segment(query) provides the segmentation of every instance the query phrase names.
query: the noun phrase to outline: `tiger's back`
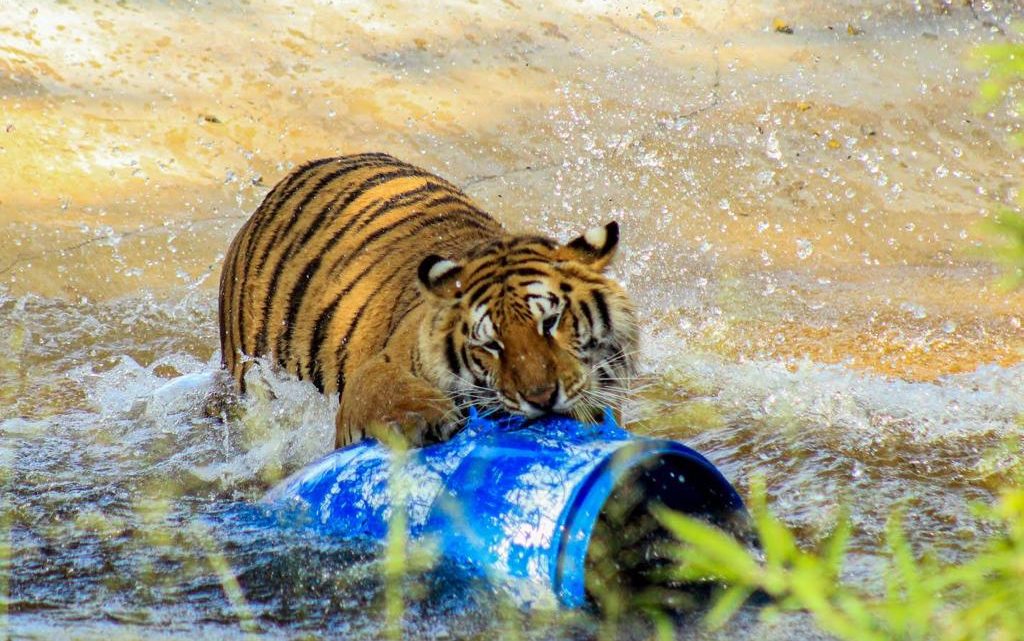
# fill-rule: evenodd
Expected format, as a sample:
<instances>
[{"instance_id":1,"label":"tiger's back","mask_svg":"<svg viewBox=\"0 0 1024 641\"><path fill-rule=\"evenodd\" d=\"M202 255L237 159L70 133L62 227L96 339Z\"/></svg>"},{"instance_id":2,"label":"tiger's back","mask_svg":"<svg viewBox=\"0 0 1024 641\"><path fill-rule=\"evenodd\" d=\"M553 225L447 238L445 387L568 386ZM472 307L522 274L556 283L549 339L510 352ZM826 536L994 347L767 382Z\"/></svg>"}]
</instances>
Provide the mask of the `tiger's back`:
<instances>
[{"instance_id":1,"label":"tiger's back","mask_svg":"<svg viewBox=\"0 0 1024 641\"><path fill-rule=\"evenodd\" d=\"M237 234L225 257L220 290L220 327L223 364L243 387L247 356L265 356L299 378L311 381L324 393L342 393L346 378L368 358L384 349L396 326L420 304L422 294L416 285L416 271L424 257L435 253L459 255L479 243L499 237L504 233L499 223L473 205L466 195L443 179L385 154L362 154L314 161L297 169L278 184Z\"/></svg>"}]
</instances>

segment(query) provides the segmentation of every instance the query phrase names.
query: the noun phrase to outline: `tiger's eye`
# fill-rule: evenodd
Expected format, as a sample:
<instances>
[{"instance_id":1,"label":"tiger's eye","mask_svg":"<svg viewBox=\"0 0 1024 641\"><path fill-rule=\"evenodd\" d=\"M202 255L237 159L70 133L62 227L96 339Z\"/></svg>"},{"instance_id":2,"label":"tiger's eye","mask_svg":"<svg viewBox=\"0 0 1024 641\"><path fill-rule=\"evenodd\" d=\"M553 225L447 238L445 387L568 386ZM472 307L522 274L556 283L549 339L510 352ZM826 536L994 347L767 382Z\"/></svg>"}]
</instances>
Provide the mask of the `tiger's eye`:
<instances>
[{"instance_id":1,"label":"tiger's eye","mask_svg":"<svg viewBox=\"0 0 1024 641\"><path fill-rule=\"evenodd\" d=\"M495 354L500 353L502 348L500 342L499 344L496 340L492 340L482 345L483 348Z\"/></svg>"}]
</instances>

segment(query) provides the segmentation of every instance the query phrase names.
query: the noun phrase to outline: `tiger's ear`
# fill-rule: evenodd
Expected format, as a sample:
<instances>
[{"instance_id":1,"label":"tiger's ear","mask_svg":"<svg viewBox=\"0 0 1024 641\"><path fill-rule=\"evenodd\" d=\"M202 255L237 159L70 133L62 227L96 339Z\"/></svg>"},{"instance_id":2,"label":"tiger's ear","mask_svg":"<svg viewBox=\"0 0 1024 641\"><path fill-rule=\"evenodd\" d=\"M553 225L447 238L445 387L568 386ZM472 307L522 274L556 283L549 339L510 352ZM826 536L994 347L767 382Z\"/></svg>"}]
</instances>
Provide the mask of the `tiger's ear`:
<instances>
[{"instance_id":1,"label":"tiger's ear","mask_svg":"<svg viewBox=\"0 0 1024 641\"><path fill-rule=\"evenodd\" d=\"M602 227L593 227L561 248L559 252L564 259L578 261L596 270L601 271L609 264L613 257L619 240L619 229L617 221L612 221Z\"/></svg>"},{"instance_id":2,"label":"tiger's ear","mask_svg":"<svg viewBox=\"0 0 1024 641\"><path fill-rule=\"evenodd\" d=\"M461 289L462 285L458 278L463 269L461 265L436 255L428 255L420 264L417 272L420 283L427 292L442 298L453 298L461 295Z\"/></svg>"}]
</instances>

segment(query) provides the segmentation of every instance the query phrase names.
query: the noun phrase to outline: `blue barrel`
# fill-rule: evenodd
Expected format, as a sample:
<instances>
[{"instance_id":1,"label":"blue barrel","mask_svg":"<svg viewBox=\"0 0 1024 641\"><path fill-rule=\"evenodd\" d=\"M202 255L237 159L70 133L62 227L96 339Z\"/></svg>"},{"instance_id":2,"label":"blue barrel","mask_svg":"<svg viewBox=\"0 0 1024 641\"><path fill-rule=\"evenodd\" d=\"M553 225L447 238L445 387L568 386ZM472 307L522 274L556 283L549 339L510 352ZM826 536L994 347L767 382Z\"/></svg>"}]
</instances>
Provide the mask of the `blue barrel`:
<instances>
[{"instance_id":1,"label":"blue barrel","mask_svg":"<svg viewBox=\"0 0 1024 641\"><path fill-rule=\"evenodd\" d=\"M731 530L747 521L742 499L717 469L699 453L675 441L638 437L620 428L607 410L602 424L586 424L558 415L530 421L520 417L486 418L472 411L465 429L449 441L397 455L371 439L334 452L289 477L267 494L263 502L325 535L354 539L384 540L396 509L405 509L409 538L436 545L443 557L506 589L522 605L582 606L587 600L587 575L593 563L596 532L604 539L599 546L605 554L624 555L659 538L651 526L650 508L656 504L694 515Z\"/></svg>"}]
</instances>

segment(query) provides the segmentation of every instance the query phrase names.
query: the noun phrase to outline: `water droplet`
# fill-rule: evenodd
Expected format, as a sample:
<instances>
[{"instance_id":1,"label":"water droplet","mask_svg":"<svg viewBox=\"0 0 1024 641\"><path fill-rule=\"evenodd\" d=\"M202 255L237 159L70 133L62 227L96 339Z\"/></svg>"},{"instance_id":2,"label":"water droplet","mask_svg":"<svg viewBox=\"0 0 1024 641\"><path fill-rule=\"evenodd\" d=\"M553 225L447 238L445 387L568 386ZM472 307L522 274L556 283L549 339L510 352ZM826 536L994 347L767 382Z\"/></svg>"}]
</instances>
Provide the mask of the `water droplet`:
<instances>
[{"instance_id":1,"label":"water droplet","mask_svg":"<svg viewBox=\"0 0 1024 641\"><path fill-rule=\"evenodd\" d=\"M766 155L773 160L779 160L782 156L778 141L774 131L769 133L766 145Z\"/></svg>"},{"instance_id":2,"label":"water droplet","mask_svg":"<svg viewBox=\"0 0 1024 641\"><path fill-rule=\"evenodd\" d=\"M915 319L920 320L927 318L928 314L922 306L918 304L908 302L904 302L899 306L902 310L910 314Z\"/></svg>"},{"instance_id":3,"label":"water droplet","mask_svg":"<svg viewBox=\"0 0 1024 641\"><path fill-rule=\"evenodd\" d=\"M813 252L813 246L810 240L804 239L796 239L796 254L799 260L806 260Z\"/></svg>"}]
</instances>

